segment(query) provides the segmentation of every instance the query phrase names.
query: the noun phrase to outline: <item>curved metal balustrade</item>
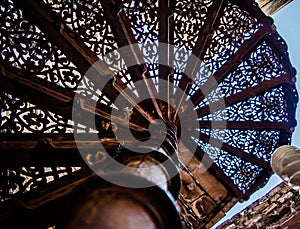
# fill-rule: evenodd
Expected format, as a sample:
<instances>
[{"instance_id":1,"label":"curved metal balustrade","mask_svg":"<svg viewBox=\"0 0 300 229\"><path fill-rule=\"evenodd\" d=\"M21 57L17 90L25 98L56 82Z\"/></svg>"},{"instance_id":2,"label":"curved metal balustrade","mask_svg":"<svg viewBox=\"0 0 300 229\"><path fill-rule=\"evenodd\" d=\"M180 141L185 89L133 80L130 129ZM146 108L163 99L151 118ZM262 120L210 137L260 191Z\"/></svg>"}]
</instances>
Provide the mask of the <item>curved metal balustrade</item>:
<instances>
[{"instance_id":1,"label":"curved metal balustrade","mask_svg":"<svg viewBox=\"0 0 300 229\"><path fill-rule=\"evenodd\" d=\"M87 141L76 145L72 132L81 132L87 136L91 133L89 123L79 123L72 121L72 107L75 94L79 92L87 101L96 96L100 113L95 115L96 126L100 140L106 141L105 145L111 155L124 153L122 143L114 136L113 125L109 119L117 97L122 95L116 85L123 89L128 88L135 92L131 102L140 97L142 92L134 85L139 81L151 78L153 83L151 99L136 105L135 110L123 113L134 125L146 130L133 132L137 138L147 137L148 119L158 118L180 129L186 128L184 122L190 118L190 111L197 115L198 127L190 131L190 136L184 138L177 132L179 147L179 164L182 183L178 201L186 227L196 228L218 219L220 211L224 211L237 200L247 199L252 193L265 184L272 172L270 165L271 154L277 146L289 144L296 124L295 113L298 96L295 88L296 72L289 60L286 44L277 32L271 18L265 16L254 1L219 0L175 1L160 0L118 1L107 0L99 1L70 0L66 1L54 0L26 0L22 1L2 0L0 7L0 45L1 61L0 84L1 92L0 146L1 156L0 197L4 215L29 196L51 192L91 175L77 148L95 148L95 142ZM125 67L108 82L100 94L95 83L82 80L85 73L98 59L104 63L103 57L124 46L139 43L139 50L132 50L127 59L143 56L147 63L126 68L126 58L119 58L118 65L102 65L100 71L102 75L113 73L121 64ZM169 83L175 95L181 89L194 106L187 108L181 103L183 121L176 116L176 108L171 111L166 104L156 99L155 95L163 93L165 89L160 85L161 79ZM217 179L222 195L216 196L206 185L212 181L205 181L197 171L197 165L208 165L213 162L206 172ZM165 51L171 53L168 60L158 51L161 43L172 44ZM183 159L185 151L191 151L196 148L195 157L186 164ZM88 160L97 164L98 156L91 154ZM193 81L187 74L189 68L194 70L188 73L196 75ZM202 65L194 61L192 56L199 57ZM159 64L167 60L173 67Z\"/></svg>"}]
</instances>

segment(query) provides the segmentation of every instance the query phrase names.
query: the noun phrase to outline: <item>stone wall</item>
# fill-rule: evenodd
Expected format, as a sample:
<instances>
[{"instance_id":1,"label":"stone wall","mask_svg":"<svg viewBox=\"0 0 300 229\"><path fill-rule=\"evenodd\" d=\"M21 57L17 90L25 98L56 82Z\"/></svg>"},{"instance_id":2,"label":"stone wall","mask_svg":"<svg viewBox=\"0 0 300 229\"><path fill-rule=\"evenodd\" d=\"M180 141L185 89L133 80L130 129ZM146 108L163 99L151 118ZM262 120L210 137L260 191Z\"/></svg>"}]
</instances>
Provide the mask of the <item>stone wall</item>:
<instances>
[{"instance_id":1,"label":"stone wall","mask_svg":"<svg viewBox=\"0 0 300 229\"><path fill-rule=\"evenodd\" d=\"M258 228L277 229L282 228L286 229L291 228L300 228L296 226L299 226L300 212L300 197L299 192L292 189L284 183L282 183L261 199L255 202L240 213L224 223L217 228L220 229L226 229L245 228L254 229Z\"/></svg>"},{"instance_id":2,"label":"stone wall","mask_svg":"<svg viewBox=\"0 0 300 229\"><path fill-rule=\"evenodd\" d=\"M265 14L270 16L272 15L281 9L293 0L256 0L256 1L264 12Z\"/></svg>"}]
</instances>

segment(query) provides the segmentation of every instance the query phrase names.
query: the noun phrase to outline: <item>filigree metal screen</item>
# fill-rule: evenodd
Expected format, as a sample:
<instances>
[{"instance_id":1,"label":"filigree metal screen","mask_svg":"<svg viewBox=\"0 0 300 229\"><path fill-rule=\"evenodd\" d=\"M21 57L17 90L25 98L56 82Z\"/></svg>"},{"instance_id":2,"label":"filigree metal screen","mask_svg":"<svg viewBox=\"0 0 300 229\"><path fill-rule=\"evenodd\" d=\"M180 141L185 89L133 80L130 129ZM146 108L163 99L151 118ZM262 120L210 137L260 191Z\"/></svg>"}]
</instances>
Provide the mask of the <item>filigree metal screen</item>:
<instances>
[{"instance_id":1,"label":"filigree metal screen","mask_svg":"<svg viewBox=\"0 0 300 229\"><path fill-rule=\"evenodd\" d=\"M196 135L191 135L188 142L181 142L187 147L194 143L197 147L194 164L200 163L204 155L208 154L214 163L209 169L233 196L244 199L264 184L271 174L270 161L271 154L276 147L290 143L292 133L296 124L295 113L297 94L295 87L295 70L290 64L286 44L276 31L271 18L265 16L254 1L219 0L175 1L160 0L120 1L106 0L43 0L26 0L20 1L2 0L0 4L0 45L1 61L0 84L1 92L0 107L1 111L0 128L1 144L0 199L6 210L12 208L14 201L22 200L24 193L33 192L41 187L47 189L47 184L53 182L67 184L88 175L85 165L76 147L93 147L93 143L83 143L76 146L72 132L79 131L87 135L91 132L87 123L72 122L72 108L75 91L87 70L99 58L123 46L138 43L140 48L139 52L147 59L150 53L158 59L152 63L126 68L115 77L115 81L123 88L135 89L135 83L144 77L153 79L155 93L161 93L160 80L169 81L174 88L181 88L193 103L199 125ZM181 163L181 172L184 178L181 189L197 195L179 195L179 202L184 213L182 218L187 227L197 227L206 223L218 213L229 200L226 196L216 200L203 190L190 166ZM98 108L105 114L95 117L100 139L108 139L107 146L111 152L122 153L122 145L112 134L112 124L108 120L115 99L120 93L110 81L99 94L97 85L85 81L82 96L88 100L96 96L100 102ZM169 60L174 67L160 65L160 55L151 44L165 43L173 45L174 60ZM167 117L163 103L152 104L151 100L140 106L149 117L155 111ZM192 54L198 57L211 74L207 78L190 58ZM207 209L193 208L194 204L202 197L213 206ZM191 81L184 71L194 63L195 81ZM114 65L102 68L102 73L114 71ZM218 121L226 121L226 128L218 127ZM95 164L97 157L93 155L88 159ZM207 89L207 96L203 92L203 88ZM221 142L221 149L215 147ZM217 84L211 84L212 78ZM139 98L138 89L135 95Z\"/></svg>"}]
</instances>

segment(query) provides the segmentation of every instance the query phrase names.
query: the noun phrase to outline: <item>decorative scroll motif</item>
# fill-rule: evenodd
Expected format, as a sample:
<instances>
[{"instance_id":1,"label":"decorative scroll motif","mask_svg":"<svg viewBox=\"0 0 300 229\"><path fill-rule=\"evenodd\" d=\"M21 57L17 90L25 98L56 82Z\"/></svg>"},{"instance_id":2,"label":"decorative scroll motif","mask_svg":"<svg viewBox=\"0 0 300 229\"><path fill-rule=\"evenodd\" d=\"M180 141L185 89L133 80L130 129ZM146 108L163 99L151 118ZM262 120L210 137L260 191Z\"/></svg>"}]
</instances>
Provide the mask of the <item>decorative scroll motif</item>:
<instances>
[{"instance_id":1,"label":"decorative scroll motif","mask_svg":"<svg viewBox=\"0 0 300 229\"><path fill-rule=\"evenodd\" d=\"M188 50L192 50L195 45L198 38L200 29L204 26L204 23L207 17L208 17L207 12L209 8L214 2L211 0L198 0L194 1L182 0L176 0L174 14L174 26L175 24L174 33L174 45L180 47L184 47Z\"/></svg>"},{"instance_id":2,"label":"decorative scroll motif","mask_svg":"<svg viewBox=\"0 0 300 229\"><path fill-rule=\"evenodd\" d=\"M81 95L81 97L87 100L94 100L109 107L112 106L112 102L110 97L109 99L109 95L106 95L99 90L96 85L96 82L94 82L90 79L86 77L83 78L78 86L75 91L76 93Z\"/></svg>"},{"instance_id":3,"label":"decorative scroll motif","mask_svg":"<svg viewBox=\"0 0 300 229\"><path fill-rule=\"evenodd\" d=\"M203 61L204 61L208 69L213 73L219 69L242 45L246 40L251 39L252 35L255 34L262 25L257 21L258 20L249 13L240 9L237 5L233 5L230 1L227 1L225 8L220 19L219 25L216 31L214 32L211 44L207 51Z\"/></svg>"},{"instance_id":4,"label":"decorative scroll motif","mask_svg":"<svg viewBox=\"0 0 300 229\"><path fill-rule=\"evenodd\" d=\"M56 84L63 87L76 88L82 77L77 68L62 52L55 47L54 46L54 51L45 64L44 68L38 76Z\"/></svg>"},{"instance_id":5,"label":"decorative scroll motif","mask_svg":"<svg viewBox=\"0 0 300 229\"><path fill-rule=\"evenodd\" d=\"M213 2L212 0L198 1L181 1L177 0L175 4L174 11L174 46L176 47L174 51L175 58L174 61L174 81L175 87L178 86L187 63L198 38L201 34L200 33L201 29L204 25L204 23L208 16L207 13ZM193 85L191 90L188 94L193 94L195 89L196 91L199 87L199 83L197 79L203 79L201 69L197 74L196 81ZM201 76L199 78L199 72Z\"/></svg>"},{"instance_id":6,"label":"decorative scroll motif","mask_svg":"<svg viewBox=\"0 0 300 229\"><path fill-rule=\"evenodd\" d=\"M75 171L79 169L78 167L39 167L41 168L35 167L24 167L16 169L0 169L0 202L14 198L16 198L23 193L34 189L44 184L48 183L61 177L70 174Z\"/></svg>"},{"instance_id":7,"label":"decorative scroll motif","mask_svg":"<svg viewBox=\"0 0 300 229\"><path fill-rule=\"evenodd\" d=\"M218 90L213 90L209 95L210 101L214 101L214 94L220 94L220 92L222 97L226 97L235 94L244 90L250 87L257 86L259 83L276 78L288 75L288 73L281 62L279 58L269 45L264 41L263 41L250 56L247 60L243 61L239 66L226 76L224 80L218 84ZM217 98L220 98L220 95L218 95Z\"/></svg>"},{"instance_id":8,"label":"decorative scroll motif","mask_svg":"<svg viewBox=\"0 0 300 229\"><path fill-rule=\"evenodd\" d=\"M179 84L183 77L182 75L187 65L187 63L192 52L191 50L188 50L183 47L176 47L175 45L174 56L174 71L173 82L175 86L174 85L175 89Z\"/></svg>"},{"instance_id":9,"label":"decorative scroll motif","mask_svg":"<svg viewBox=\"0 0 300 229\"><path fill-rule=\"evenodd\" d=\"M1 93L1 100L2 106L1 113L0 128L0 132L7 133L31 133L35 132L52 133L62 133L71 132L73 127L72 122L65 118L61 116L48 111L44 111L39 109L35 106L29 103L23 101L8 94Z\"/></svg>"},{"instance_id":10,"label":"decorative scroll motif","mask_svg":"<svg viewBox=\"0 0 300 229\"><path fill-rule=\"evenodd\" d=\"M98 54L99 57L104 55L117 48L114 37L111 31L111 28L109 24L106 20L103 14L103 10L101 6L101 1L96 0L88 1L81 0L77 1L69 0L65 1L55 0L44 0L44 2L52 7L52 10L60 15L62 20L75 32L74 34L79 36L83 39L85 43L94 53Z\"/></svg>"},{"instance_id":11,"label":"decorative scroll motif","mask_svg":"<svg viewBox=\"0 0 300 229\"><path fill-rule=\"evenodd\" d=\"M287 106L285 98L285 94L282 85L278 87L270 90L261 95L257 95L245 101L237 103L231 106L226 107L224 110L218 111L203 117L200 117L199 120L217 120L238 121L273 121L288 122L288 113Z\"/></svg>"},{"instance_id":12,"label":"decorative scroll motif","mask_svg":"<svg viewBox=\"0 0 300 229\"><path fill-rule=\"evenodd\" d=\"M154 81L158 76L158 63L157 65L158 57L158 45L154 45L158 42L158 0L142 1L134 1L122 0L122 8L131 22L131 29L137 43L140 44L140 48L142 52L147 63L147 67L150 77L154 78Z\"/></svg>"},{"instance_id":13,"label":"decorative scroll motif","mask_svg":"<svg viewBox=\"0 0 300 229\"><path fill-rule=\"evenodd\" d=\"M234 183L240 190L244 193L249 189L255 180L263 169L258 166L251 163L245 161L241 159L236 156L232 155L225 151L210 145L210 144L206 143L201 140L195 140L204 152L208 153L210 157L214 162Z\"/></svg>"},{"instance_id":14,"label":"decorative scroll motif","mask_svg":"<svg viewBox=\"0 0 300 229\"><path fill-rule=\"evenodd\" d=\"M142 1L133 1L123 0L122 2L124 7L123 9L126 14L129 18L132 26L132 31L135 36L136 41L139 43L147 43L147 41L155 42L158 38L158 0Z\"/></svg>"},{"instance_id":15,"label":"decorative scroll motif","mask_svg":"<svg viewBox=\"0 0 300 229\"><path fill-rule=\"evenodd\" d=\"M263 131L255 130L249 130L227 129L222 130L218 129L211 130L209 129L201 129L200 131L205 134L221 140L237 149L243 149L244 152L252 155L256 155L257 157L262 159L270 163L271 157L271 153L275 150L279 143L280 135L280 131L270 130L261 130ZM222 139L219 137L222 136Z\"/></svg>"},{"instance_id":16,"label":"decorative scroll motif","mask_svg":"<svg viewBox=\"0 0 300 229\"><path fill-rule=\"evenodd\" d=\"M1 36L0 45L0 49L1 59L5 64L36 73L40 77L64 87L68 87L72 88L76 87L82 77L73 63L56 47L48 41L38 27L34 26L25 19L21 10L15 8L14 3L10 0L4 0L1 5L0 10L0 17L1 21L0 32Z\"/></svg>"},{"instance_id":17,"label":"decorative scroll motif","mask_svg":"<svg viewBox=\"0 0 300 229\"><path fill-rule=\"evenodd\" d=\"M207 115L199 113L198 122L224 120L232 122L274 122L290 124L294 111L289 108L296 107L296 88L291 83L272 85L259 91L254 89L263 83L293 76L285 43L280 36L272 34L254 41L249 52L243 44L254 38L255 34L264 28L257 15L247 12L247 5L253 7L254 1L235 1L225 0L219 13L207 15L214 5L214 0L176 0L173 5L175 9L169 9L170 31L175 49L174 69L168 73L175 88L189 80L184 73L193 51L200 51L196 40L207 37L209 26L205 24L213 16L216 21L211 40L202 51L204 56L203 65L195 74L195 81L186 93L190 97L196 94L212 75L218 73L219 89L210 89L208 96L195 105L195 110L208 107L213 102L218 102L221 97L229 101L226 108ZM97 107L100 111L109 115L113 109L124 110L124 119L129 120L133 110L126 110L126 106L118 107L114 104L116 97L121 95L115 87L129 88L132 96L123 103L135 103L135 99L140 97L140 88L135 87L135 82L142 75L153 78L157 91L160 76L158 47L149 44L158 43L160 32L159 1L153 0L116 1L122 14L129 19L131 28L124 27L124 33L132 33L146 61L154 63L147 65L147 69L142 69L138 66L129 69L125 67L125 61L116 50L118 37L113 34L112 23L105 18L109 11L104 13L102 1L96 0L46 0L42 1L54 12L56 22L68 27L73 37L82 39L92 52L96 53L99 57L110 53L106 60L110 69L116 73L102 92L96 83L86 79L78 86L82 76L78 71L79 67L70 61L66 51L62 46L57 47L49 42L43 31L23 17L22 11L15 6L12 0L3 0L0 4L0 52L2 64L28 71L48 81L51 87L52 82L63 87L74 88L84 99L97 101ZM225 190L226 195L214 196L201 185L201 176L197 167L201 162L196 158L189 164L181 164L182 183L179 203L182 209L182 219L188 228L201 228L220 213L236 194L248 196L259 185L255 182L265 171L259 166L235 156L223 149L218 149L196 136L191 136L202 151L208 154L215 164L212 168L220 168L218 172L224 183L230 183ZM77 131L87 133L89 127L75 123L67 118L48 111L42 110L20 98L16 98L2 90L0 96L0 133L67 133ZM199 129L200 133L223 140L230 152L230 147L243 151L250 157L262 159L261 161L269 162L271 152L282 143L281 138L286 133L282 130L273 130L268 124L264 130L226 129ZM71 174L76 168L49 167L45 168L24 167L15 169L1 168L0 173L0 203L16 197L43 184L57 179L61 176ZM106 117L96 117L95 122L99 138L108 139L108 144L115 153L120 154L125 151L113 134L114 124ZM163 103L153 107L149 102L142 108L145 114L155 118L159 117L157 107L164 113ZM233 66L229 73L220 71L224 64L231 61ZM230 100L236 97L237 93L244 93L243 101L234 103ZM95 163L97 155L88 154L91 163ZM241 54L237 51L244 49L245 53Z\"/></svg>"}]
</instances>

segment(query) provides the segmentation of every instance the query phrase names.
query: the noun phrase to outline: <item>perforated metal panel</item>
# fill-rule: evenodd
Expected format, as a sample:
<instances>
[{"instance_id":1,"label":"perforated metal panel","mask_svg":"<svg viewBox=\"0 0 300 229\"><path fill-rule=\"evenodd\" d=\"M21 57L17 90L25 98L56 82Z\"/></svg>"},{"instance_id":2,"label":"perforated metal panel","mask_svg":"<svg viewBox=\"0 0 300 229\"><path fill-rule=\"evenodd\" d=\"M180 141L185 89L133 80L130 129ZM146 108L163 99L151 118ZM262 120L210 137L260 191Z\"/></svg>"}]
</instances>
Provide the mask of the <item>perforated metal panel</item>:
<instances>
[{"instance_id":1,"label":"perforated metal panel","mask_svg":"<svg viewBox=\"0 0 300 229\"><path fill-rule=\"evenodd\" d=\"M178 1L153 1L71 0L67 1L53 0L38 1L34 0L15 1L3 0L0 6L1 100L0 139L1 161L0 199L4 205L23 198L24 192L33 192L41 187L50 187L53 180L64 185L74 181L74 175L87 168L78 151L78 147L93 149L95 143L88 141L79 146L75 142L72 132L80 132L88 136L92 132L88 123L78 123L71 119L74 95L79 93L87 101L97 97L97 108L102 111L95 118L99 138L104 141L110 154L122 154L122 143L114 136L113 125L109 120L116 98L122 95L116 85L123 89L128 88L135 92L131 102L141 97L143 92L135 85L139 81L151 78L153 83L151 98L136 108L136 119L130 121L137 126L148 129L142 118L159 118L180 128L185 128L184 123L191 117L189 112L196 112L198 126L186 137L178 136L178 141L185 147L179 147L180 169L183 180L179 202L182 209L182 219L187 227L196 228L208 224L231 200L245 199L266 182L271 173L270 162L271 154L276 147L290 143L292 133L296 124L295 111L298 98L295 87L296 73L289 60L286 43L276 31L271 18L265 16L254 1L216 0ZM100 93L95 82L82 80L85 73L99 58L104 63L104 56L119 48L135 43L139 44L139 50L134 50L125 58L121 56L117 63L102 65L101 75L112 73L122 65L123 70L114 75ZM174 91L183 91L193 106L188 108L181 104L171 112L164 103L158 101L156 96L165 92L160 84L161 80L167 81ZM207 180L213 175L222 195L216 198L214 191L206 187L206 181L201 181L195 165L209 165ZM172 67L161 64L164 60L159 49L162 42L171 45L168 61ZM145 63L127 68L128 59L143 56ZM183 150L191 151L196 148L194 160L185 163ZM175 109L182 109L183 120L177 120ZM98 156L88 155L91 163L97 163ZM137 138L144 138L145 132L136 131ZM197 56L202 63L194 62L192 56ZM132 113L124 111L124 115L129 119ZM188 73L191 68L194 76L192 80Z\"/></svg>"}]
</instances>

